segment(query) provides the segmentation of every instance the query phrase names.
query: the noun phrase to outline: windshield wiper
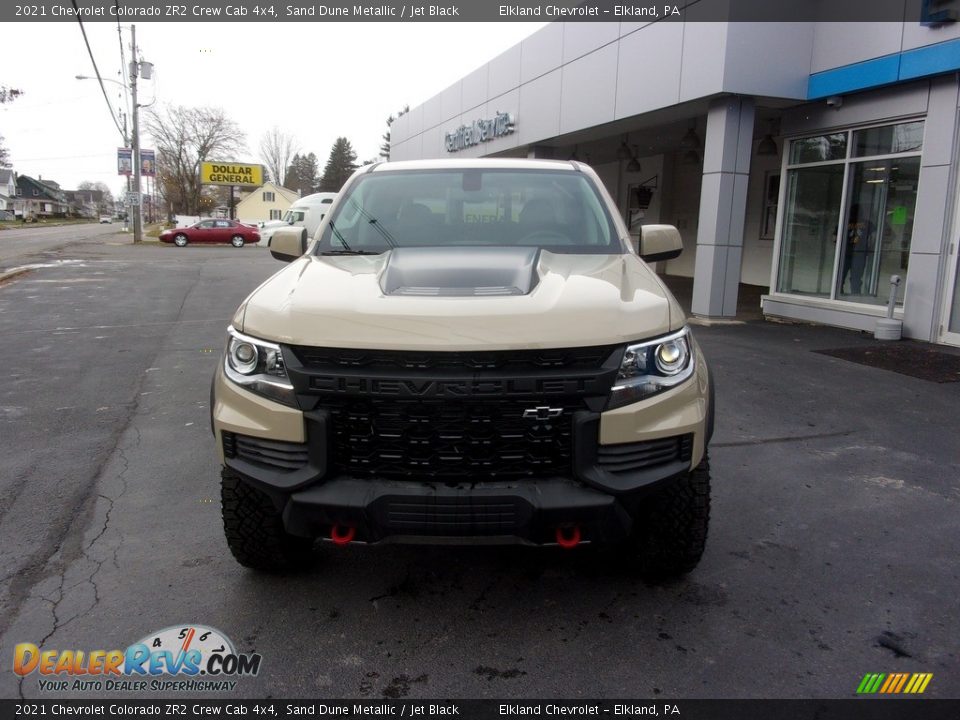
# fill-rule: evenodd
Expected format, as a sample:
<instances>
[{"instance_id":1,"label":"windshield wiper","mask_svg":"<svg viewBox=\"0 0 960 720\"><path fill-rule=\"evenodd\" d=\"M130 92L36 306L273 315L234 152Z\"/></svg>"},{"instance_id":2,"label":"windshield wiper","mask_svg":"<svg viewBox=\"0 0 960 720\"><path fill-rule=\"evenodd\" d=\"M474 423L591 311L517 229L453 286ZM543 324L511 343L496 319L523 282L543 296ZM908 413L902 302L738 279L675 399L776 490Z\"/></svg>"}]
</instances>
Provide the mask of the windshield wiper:
<instances>
[{"instance_id":1,"label":"windshield wiper","mask_svg":"<svg viewBox=\"0 0 960 720\"><path fill-rule=\"evenodd\" d=\"M329 223L329 227L336 236L339 241L342 245L345 251L350 252L350 247L341 233L337 230L335 225L332 219ZM343 251L331 251L335 253L339 253Z\"/></svg>"},{"instance_id":2,"label":"windshield wiper","mask_svg":"<svg viewBox=\"0 0 960 720\"><path fill-rule=\"evenodd\" d=\"M383 238L391 248L397 247L396 241L388 230L384 228L377 218L373 216L355 201L351 197L350 201L360 215L366 218L368 223L374 226L374 229L378 231Z\"/></svg>"}]
</instances>

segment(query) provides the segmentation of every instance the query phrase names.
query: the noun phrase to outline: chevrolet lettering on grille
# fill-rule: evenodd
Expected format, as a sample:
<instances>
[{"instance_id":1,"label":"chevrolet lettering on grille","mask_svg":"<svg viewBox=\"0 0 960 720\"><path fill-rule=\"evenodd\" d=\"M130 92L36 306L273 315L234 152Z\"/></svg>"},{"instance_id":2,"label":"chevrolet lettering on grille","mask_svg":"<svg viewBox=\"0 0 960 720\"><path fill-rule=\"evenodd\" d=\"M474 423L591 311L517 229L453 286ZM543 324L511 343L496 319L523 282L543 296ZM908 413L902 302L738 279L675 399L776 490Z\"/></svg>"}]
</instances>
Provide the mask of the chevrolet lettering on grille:
<instances>
[{"instance_id":1,"label":"chevrolet lettering on grille","mask_svg":"<svg viewBox=\"0 0 960 720\"><path fill-rule=\"evenodd\" d=\"M606 390L597 380L591 379L590 383L584 378L568 378L548 379L536 378L453 380L410 380L402 379L313 376L309 378L311 390L341 394L365 394L416 397L453 397L556 394L568 395L581 394L597 386L602 393Z\"/></svg>"}]
</instances>

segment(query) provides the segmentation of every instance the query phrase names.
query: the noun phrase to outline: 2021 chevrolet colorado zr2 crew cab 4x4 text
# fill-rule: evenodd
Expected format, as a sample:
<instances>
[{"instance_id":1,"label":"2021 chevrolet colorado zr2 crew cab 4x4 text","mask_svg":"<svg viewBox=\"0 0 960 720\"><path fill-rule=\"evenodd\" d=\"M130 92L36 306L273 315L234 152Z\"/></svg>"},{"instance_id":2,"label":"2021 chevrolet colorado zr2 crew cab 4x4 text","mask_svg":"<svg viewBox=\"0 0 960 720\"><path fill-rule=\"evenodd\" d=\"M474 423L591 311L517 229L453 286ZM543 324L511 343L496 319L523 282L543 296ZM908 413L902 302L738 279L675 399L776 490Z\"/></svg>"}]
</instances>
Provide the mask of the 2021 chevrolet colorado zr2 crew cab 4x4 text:
<instances>
[{"instance_id":1,"label":"2021 chevrolet colorado zr2 crew cab 4x4 text","mask_svg":"<svg viewBox=\"0 0 960 720\"><path fill-rule=\"evenodd\" d=\"M704 549L709 515L708 445L713 425L712 383L706 364L679 305L646 263L679 255L680 234L669 226L646 226L636 250L615 205L592 169L580 163L534 159L388 162L361 168L346 183L312 239L302 228L282 228L272 237L271 254L291 263L256 289L236 311L212 388L211 419L222 466L222 512L228 546L243 566L278 571L308 562L317 537L337 544L390 542L513 543L570 547L586 543L616 546L637 569L650 576L676 575L694 569Z\"/></svg>"}]
</instances>

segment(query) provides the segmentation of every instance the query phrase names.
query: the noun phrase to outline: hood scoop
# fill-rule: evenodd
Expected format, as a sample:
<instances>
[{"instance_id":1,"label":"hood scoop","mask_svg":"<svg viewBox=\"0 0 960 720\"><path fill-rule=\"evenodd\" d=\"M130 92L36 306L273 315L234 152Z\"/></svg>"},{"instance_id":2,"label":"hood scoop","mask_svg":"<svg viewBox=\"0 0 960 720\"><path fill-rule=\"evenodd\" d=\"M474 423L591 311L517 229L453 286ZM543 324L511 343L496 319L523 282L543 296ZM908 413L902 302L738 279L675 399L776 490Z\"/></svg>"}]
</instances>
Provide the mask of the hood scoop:
<instances>
[{"instance_id":1,"label":"hood scoop","mask_svg":"<svg viewBox=\"0 0 960 720\"><path fill-rule=\"evenodd\" d=\"M455 246L451 247L409 247L392 249L380 279L381 290L387 295L408 296L458 297L471 296L483 297L496 296L525 295L530 293L540 280L536 271L539 247L495 247Z\"/></svg>"}]
</instances>

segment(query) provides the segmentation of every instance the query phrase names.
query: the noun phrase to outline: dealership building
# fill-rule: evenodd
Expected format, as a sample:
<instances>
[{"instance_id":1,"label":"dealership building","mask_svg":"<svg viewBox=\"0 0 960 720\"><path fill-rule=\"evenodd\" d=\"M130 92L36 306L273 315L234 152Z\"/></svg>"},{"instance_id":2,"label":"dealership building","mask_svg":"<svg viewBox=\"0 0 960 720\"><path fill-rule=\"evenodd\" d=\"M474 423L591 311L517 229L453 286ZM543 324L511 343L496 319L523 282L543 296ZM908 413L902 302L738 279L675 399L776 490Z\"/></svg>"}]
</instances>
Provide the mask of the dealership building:
<instances>
[{"instance_id":1,"label":"dealership building","mask_svg":"<svg viewBox=\"0 0 960 720\"><path fill-rule=\"evenodd\" d=\"M529 157L582 160L595 168L634 232L643 224L666 223L679 227L685 248L680 258L658 265L658 273L693 277L692 313L707 318L734 317L741 284L760 286L764 315L873 331L892 294L905 337L960 346L960 284L957 277L957 157L960 96L960 23L880 22L667 22L551 23L393 122L391 159L486 157Z\"/></svg>"}]
</instances>

